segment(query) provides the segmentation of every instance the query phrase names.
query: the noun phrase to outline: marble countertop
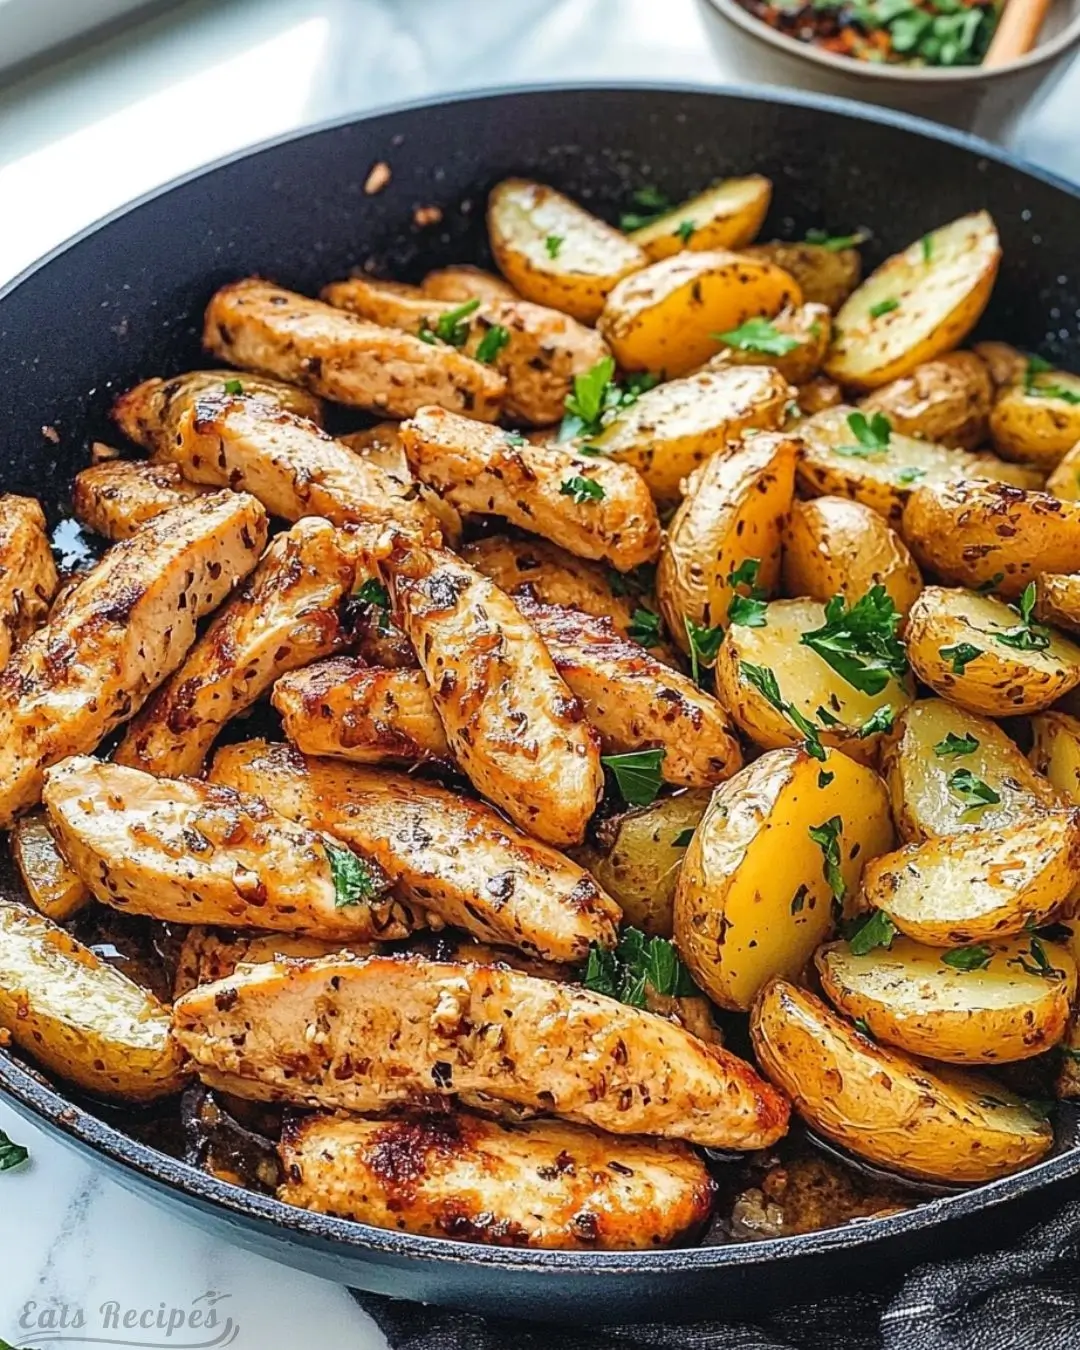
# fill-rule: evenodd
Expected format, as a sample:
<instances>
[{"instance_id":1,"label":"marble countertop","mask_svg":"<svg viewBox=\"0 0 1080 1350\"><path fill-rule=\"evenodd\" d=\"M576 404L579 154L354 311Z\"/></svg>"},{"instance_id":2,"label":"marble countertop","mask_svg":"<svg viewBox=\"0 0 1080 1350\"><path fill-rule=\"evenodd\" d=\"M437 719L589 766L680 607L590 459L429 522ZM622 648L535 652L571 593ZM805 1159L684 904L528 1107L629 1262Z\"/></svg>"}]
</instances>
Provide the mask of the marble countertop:
<instances>
[{"instance_id":1,"label":"marble countertop","mask_svg":"<svg viewBox=\"0 0 1080 1350\"><path fill-rule=\"evenodd\" d=\"M689 79L700 82L740 82L702 0L307 0L197 0L0 91L1 282L90 221L160 183L246 145L334 115L439 92L498 84L601 78ZM44 1346L79 1335L69 1325L81 1309L90 1335L110 1314L101 1308L185 1310L208 1294L223 1296L215 1307L237 1325L236 1345L275 1350L316 1343L324 1350L373 1350L384 1342L345 1291L212 1240L118 1187L0 1105L0 1127L31 1150L31 1164L0 1177L0 1337L13 1345ZM1021 123L1011 141L1020 152L1062 174L1080 179L1080 142L1073 127L1080 93L1080 64Z\"/></svg>"}]
</instances>

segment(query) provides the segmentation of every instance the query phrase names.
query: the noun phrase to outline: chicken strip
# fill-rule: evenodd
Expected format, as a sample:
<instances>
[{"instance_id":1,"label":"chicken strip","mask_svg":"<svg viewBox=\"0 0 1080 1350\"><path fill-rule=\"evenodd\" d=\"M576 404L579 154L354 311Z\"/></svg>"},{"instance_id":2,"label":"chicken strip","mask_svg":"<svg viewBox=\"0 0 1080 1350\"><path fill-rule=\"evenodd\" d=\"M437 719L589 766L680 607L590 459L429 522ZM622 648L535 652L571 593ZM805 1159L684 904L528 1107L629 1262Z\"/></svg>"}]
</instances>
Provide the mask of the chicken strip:
<instances>
[{"instance_id":1,"label":"chicken strip","mask_svg":"<svg viewBox=\"0 0 1080 1350\"><path fill-rule=\"evenodd\" d=\"M541 427L561 420L567 396L573 392L575 376L583 375L611 354L603 338L594 330L561 312L520 299L484 299L473 297L461 302L437 300L420 288L380 282L364 277L354 277L325 286L321 297L329 303L383 326L419 335L428 334L459 347L467 355L488 364L506 378L505 410L512 418Z\"/></svg>"},{"instance_id":2,"label":"chicken strip","mask_svg":"<svg viewBox=\"0 0 1080 1350\"><path fill-rule=\"evenodd\" d=\"M662 536L656 508L646 483L632 466L576 454L562 445L533 445L520 437L428 406L401 427L402 444L413 473L432 487L464 515L494 514L548 539L580 557L605 561L623 572L658 558Z\"/></svg>"},{"instance_id":3,"label":"chicken strip","mask_svg":"<svg viewBox=\"0 0 1080 1350\"><path fill-rule=\"evenodd\" d=\"M153 378L146 380L118 397L112 407L112 417L125 436L148 451L157 454L165 452L175 437L181 415L201 399L241 394L323 426L323 405L318 398L294 384L231 370L189 371L169 379Z\"/></svg>"},{"instance_id":4,"label":"chicken strip","mask_svg":"<svg viewBox=\"0 0 1080 1350\"><path fill-rule=\"evenodd\" d=\"M265 543L268 522L262 506L247 494L220 492L178 507L159 515L131 539L114 545L54 611L48 623L28 640L0 674L0 828L39 801L44 770L69 755L92 751L104 736L138 710L150 693L179 665L195 637L197 622L223 600L235 582L252 570Z\"/></svg>"},{"instance_id":5,"label":"chicken strip","mask_svg":"<svg viewBox=\"0 0 1080 1350\"><path fill-rule=\"evenodd\" d=\"M0 669L6 664L13 649L45 621L58 586L58 576L46 531L46 520L40 505L35 499L13 495L1 495L0 500Z\"/></svg>"},{"instance_id":6,"label":"chicken strip","mask_svg":"<svg viewBox=\"0 0 1080 1350\"><path fill-rule=\"evenodd\" d=\"M505 593L449 551L401 542L378 564L389 585L396 620L413 644L427 678L450 748L478 791L534 836L556 846L580 842L604 787L596 738L582 718L582 708L559 676L542 642Z\"/></svg>"},{"instance_id":7,"label":"chicken strip","mask_svg":"<svg viewBox=\"0 0 1080 1350\"><path fill-rule=\"evenodd\" d=\"M287 1122L279 1149L285 1179L277 1197L298 1207L391 1229L500 1246L605 1250L656 1249L697 1233L709 1219L716 1187L703 1160L685 1144L615 1136L553 1120L509 1124L462 1113L449 1116L381 1121L314 1115Z\"/></svg>"},{"instance_id":8,"label":"chicken strip","mask_svg":"<svg viewBox=\"0 0 1080 1350\"><path fill-rule=\"evenodd\" d=\"M560 853L518 832L491 808L438 785L409 776L317 759L307 759L289 745L252 741L219 749L210 773L213 781L260 795L280 814L337 838L380 863L404 899L479 938L559 962L584 961L592 943L612 947L621 911L584 870Z\"/></svg>"},{"instance_id":9,"label":"chicken strip","mask_svg":"<svg viewBox=\"0 0 1080 1350\"><path fill-rule=\"evenodd\" d=\"M187 929L178 955L173 990L174 1000L201 984L211 983L231 975L239 966L289 959L311 960L339 954L361 957L380 953L380 944L373 942L359 942L317 938L290 932L237 931L195 925Z\"/></svg>"},{"instance_id":10,"label":"chicken strip","mask_svg":"<svg viewBox=\"0 0 1080 1350\"><path fill-rule=\"evenodd\" d=\"M47 771L43 799L61 851L98 900L114 908L168 922L230 925L346 941L404 937L416 925L409 910L387 894L391 883L377 862L274 812L261 797L193 780L170 780L78 755Z\"/></svg>"},{"instance_id":11,"label":"chicken strip","mask_svg":"<svg viewBox=\"0 0 1080 1350\"><path fill-rule=\"evenodd\" d=\"M337 438L352 451L383 470L400 484L402 495L414 497L438 520L446 545L456 549L461 539L463 526L460 514L433 489L418 481L413 475L401 445L398 422L383 421L370 428L341 436Z\"/></svg>"},{"instance_id":12,"label":"chicken strip","mask_svg":"<svg viewBox=\"0 0 1080 1350\"><path fill-rule=\"evenodd\" d=\"M215 738L228 721L254 704L280 675L331 654L343 644L348 633L342 621L342 605L356 587L356 550L347 536L322 519L308 517L274 539L244 587L215 618L179 668L130 723L114 756L116 762L167 777L198 774Z\"/></svg>"},{"instance_id":13,"label":"chicken strip","mask_svg":"<svg viewBox=\"0 0 1080 1350\"><path fill-rule=\"evenodd\" d=\"M336 657L283 676L275 683L271 701L282 717L286 737L305 754L340 758L363 764L409 763L452 763L453 757L423 671L370 668L357 658Z\"/></svg>"},{"instance_id":14,"label":"chicken strip","mask_svg":"<svg viewBox=\"0 0 1080 1350\"><path fill-rule=\"evenodd\" d=\"M207 495L215 489L208 486L186 482L177 464L118 460L93 465L76 475L73 491L73 511L78 520L95 532L113 541L130 538L150 520L176 505Z\"/></svg>"},{"instance_id":15,"label":"chicken strip","mask_svg":"<svg viewBox=\"0 0 1080 1350\"><path fill-rule=\"evenodd\" d=\"M484 302L521 299L518 293L502 278L495 273L484 270L471 264L458 264L426 273L419 288L423 294L435 299L459 303L477 298Z\"/></svg>"},{"instance_id":16,"label":"chicken strip","mask_svg":"<svg viewBox=\"0 0 1080 1350\"><path fill-rule=\"evenodd\" d=\"M234 365L288 380L335 402L394 417L407 417L426 404L434 404L487 422L497 419L506 390L505 377L447 345L433 345L407 334L383 328L328 305L252 277L222 287L211 299L205 314L204 347L214 355Z\"/></svg>"},{"instance_id":17,"label":"chicken strip","mask_svg":"<svg viewBox=\"0 0 1080 1350\"><path fill-rule=\"evenodd\" d=\"M423 1106L459 1092L478 1092L620 1134L659 1135L717 1148L756 1149L771 1147L785 1132L789 1115L787 1101L746 1063L722 1048L704 1043L657 1015L575 987L530 977L505 968L434 962L417 957L377 956L357 961L331 957L304 964L273 963L241 968L227 979L196 989L174 1005L174 1033L199 1067L227 1075L255 1095L373 1114L397 1105Z\"/></svg>"},{"instance_id":18,"label":"chicken strip","mask_svg":"<svg viewBox=\"0 0 1080 1350\"><path fill-rule=\"evenodd\" d=\"M423 506L409 495L411 489L322 432L314 423L242 396L200 400L180 416L176 437L161 455L177 464L188 480L252 492L272 514L294 522L306 515L323 516L338 526L351 523L393 524L434 539L441 538L437 522Z\"/></svg>"},{"instance_id":19,"label":"chicken strip","mask_svg":"<svg viewBox=\"0 0 1080 1350\"><path fill-rule=\"evenodd\" d=\"M598 732L605 755L660 747L664 752L660 767L664 781L680 786L709 787L728 779L743 765L740 744L723 705L686 675L663 664L638 644L616 634L610 623L571 609L538 605L524 597L517 602L551 654L557 670L584 707L587 721Z\"/></svg>"}]
</instances>

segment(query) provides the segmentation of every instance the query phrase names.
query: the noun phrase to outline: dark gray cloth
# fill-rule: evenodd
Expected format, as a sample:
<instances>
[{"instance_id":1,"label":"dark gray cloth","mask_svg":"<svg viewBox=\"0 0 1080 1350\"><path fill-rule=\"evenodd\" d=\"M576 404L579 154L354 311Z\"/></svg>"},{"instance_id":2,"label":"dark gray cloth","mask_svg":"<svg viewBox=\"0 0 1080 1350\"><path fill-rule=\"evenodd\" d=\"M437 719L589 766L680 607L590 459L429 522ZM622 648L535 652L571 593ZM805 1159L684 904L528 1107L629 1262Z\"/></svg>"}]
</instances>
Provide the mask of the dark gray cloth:
<instances>
[{"instance_id":1,"label":"dark gray cloth","mask_svg":"<svg viewBox=\"0 0 1080 1350\"><path fill-rule=\"evenodd\" d=\"M490 1320L365 1294L355 1295L386 1336L393 1350L1074 1350L1080 1346L1080 1202L1076 1200L1033 1229L1012 1249L918 1267L894 1287L880 1292L838 1296L777 1311L759 1324L708 1322L684 1326L639 1325L570 1330L531 1323Z\"/></svg>"}]
</instances>

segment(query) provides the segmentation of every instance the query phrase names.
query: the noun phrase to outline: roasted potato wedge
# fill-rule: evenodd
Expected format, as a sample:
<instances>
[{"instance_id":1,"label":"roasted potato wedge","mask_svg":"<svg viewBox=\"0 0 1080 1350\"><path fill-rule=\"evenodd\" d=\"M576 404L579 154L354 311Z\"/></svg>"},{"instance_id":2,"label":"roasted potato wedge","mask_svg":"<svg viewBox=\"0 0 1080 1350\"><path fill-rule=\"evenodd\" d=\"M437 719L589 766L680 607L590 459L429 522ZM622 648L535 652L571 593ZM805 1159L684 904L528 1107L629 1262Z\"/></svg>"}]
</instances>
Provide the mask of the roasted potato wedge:
<instances>
[{"instance_id":1,"label":"roasted potato wedge","mask_svg":"<svg viewBox=\"0 0 1080 1350\"><path fill-rule=\"evenodd\" d=\"M640 472L657 501L676 501L683 493L683 480L716 451L722 450L748 430L778 431L783 424L786 410L794 391L778 373L764 366L738 367L724 366L660 384L645 393L590 442L612 459L632 465Z\"/></svg>"},{"instance_id":2,"label":"roasted potato wedge","mask_svg":"<svg viewBox=\"0 0 1080 1350\"><path fill-rule=\"evenodd\" d=\"M989 1181L1039 1161L1053 1146L1052 1125L992 1079L953 1069L929 1069L906 1054L877 1045L810 993L777 978L762 990L751 1017L751 1033L757 1058L767 1076L791 1097L795 1109L817 1132L861 1158L905 1176L953 1184L974 1184Z\"/></svg>"},{"instance_id":3,"label":"roasted potato wedge","mask_svg":"<svg viewBox=\"0 0 1080 1350\"><path fill-rule=\"evenodd\" d=\"M1046 479L1045 490L1063 500L1072 502L1080 500L1080 441L1063 455Z\"/></svg>"},{"instance_id":4,"label":"roasted potato wedge","mask_svg":"<svg viewBox=\"0 0 1080 1350\"><path fill-rule=\"evenodd\" d=\"M853 603L876 585L883 585L898 612L906 615L923 587L922 577L905 543L878 512L858 501L842 497L825 496L809 500L794 500L783 536L782 585L786 594L825 602L840 593Z\"/></svg>"},{"instance_id":5,"label":"roasted potato wedge","mask_svg":"<svg viewBox=\"0 0 1080 1350\"><path fill-rule=\"evenodd\" d=\"M974 450L986 442L988 421L994 397L994 386L985 363L971 351L954 351L918 365L908 374L879 387L860 401L860 407L869 415L875 412L884 413L897 433L955 448Z\"/></svg>"},{"instance_id":6,"label":"roasted potato wedge","mask_svg":"<svg viewBox=\"0 0 1080 1350\"><path fill-rule=\"evenodd\" d=\"M971 711L994 717L1042 711L1080 683L1080 646L1054 632L1025 625L1017 611L998 598L970 591L932 586L924 589L908 615L906 637L909 660L918 677L941 695Z\"/></svg>"},{"instance_id":7,"label":"roasted potato wedge","mask_svg":"<svg viewBox=\"0 0 1080 1350\"><path fill-rule=\"evenodd\" d=\"M90 902L90 892L79 876L75 873L59 850L44 812L34 812L16 821L10 833L10 849L21 879L29 897L38 911L55 922L63 924L72 918Z\"/></svg>"},{"instance_id":8,"label":"roasted potato wedge","mask_svg":"<svg viewBox=\"0 0 1080 1350\"><path fill-rule=\"evenodd\" d=\"M1065 574L1046 572L1036 578L1036 594L1034 612L1037 619L1064 629L1073 634L1080 634L1080 575L1075 573Z\"/></svg>"},{"instance_id":9,"label":"roasted potato wedge","mask_svg":"<svg viewBox=\"0 0 1080 1350\"><path fill-rule=\"evenodd\" d=\"M716 333L732 331L754 316L773 317L786 307L802 305L803 295L794 279L771 262L721 250L702 252L682 252L630 274L610 290L596 326L608 343L622 369L664 372L669 376L686 375L717 352Z\"/></svg>"},{"instance_id":10,"label":"roasted potato wedge","mask_svg":"<svg viewBox=\"0 0 1080 1350\"><path fill-rule=\"evenodd\" d=\"M772 195L772 183L760 174L745 177L726 179L630 232L627 237L645 251L650 261L656 261L686 249L699 251L721 249L740 250L755 238L766 216Z\"/></svg>"},{"instance_id":11,"label":"roasted potato wedge","mask_svg":"<svg viewBox=\"0 0 1080 1350\"><path fill-rule=\"evenodd\" d=\"M51 1071L93 1094L141 1102L178 1092L187 1077L184 1054L171 1033L169 1012L151 995L42 916L11 902L0 901L0 1023L14 1043Z\"/></svg>"},{"instance_id":12,"label":"roasted potato wedge","mask_svg":"<svg viewBox=\"0 0 1080 1350\"><path fill-rule=\"evenodd\" d=\"M798 979L817 946L832 930L835 907L856 894L865 863L891 847L893 833L885 787L873 772L843 755L827 751L824 762L799 749L769 751L717 789L689 845L679 874L674 904L674 940L699 985L720 1007L748 1010L762 985L775 975Z\"/></svg>"},{"instance_id":13,"label":"roasted potato wedge","mask_svg":"<svg viewBox=\"0 0 1080 1350\"><path fill-rule=\"evenodd\" d=\"M720 336L721 350L706 364L705 369L720 369L729 366L770 366L793 385L802 385L814 378L822 366L831 341L831 316L827 306L805 303L799 306L785 309L766 324L752 320L734 332Z\"/></svg>"},{"instance_id":14,"label":"roasted potato wedge","mask_svg":"<svg viewBox=\"0 0 1080 1350\"><path fill-rule=\"evenodd\" d=\"M901 838L909 842L955 833L972 825L967 797L952 791L948 782L957 769L966 769L973 778L986 785L997 802L986 801L978 813L978 827L983 830L1000 829L1038 816L1043 810L1066 804L1049 780L1033 770L1017 745L996 724L943 699L933 698L915 701L899 715L882 757L882 772L889 789L894 819Z\"/></svg>"},{"instance_id":15,"label":"roasted potato wedge","mask_svg":"<svg viewBox=\"0 0 1080 1350\"><path fill-rule=\"evenodd\" d=\"M1080 853L1080 815L1073 809L1048 810L1036 817L993 829L979 828L979 792L964 781L963 789L954 781L952 790L976 801L969 811L974 828L908 845L870 861L863 874L863 900L884 911L903 934L929 946L946 947L1000 940L1049 921L1072 895Z\"/></svg>"},{"instance_id":16,"label":"roasted potato wedge","mask_svg":"<svg viewBox=\"0 0 1080 1350\"><path fill-rule=\"evenodd\" d=\"M839 249L816 243L795 241L771 241L750 245L740 250L748 256L763 259L776 265L793 277L799 285L806 303L825 304L834 314L860 283L863 262L856 246Z\"/></svg>"},{"instance_id":17,"label":"roasted potato wedge","mask_svg":"<svg viewBox=\"0 0 1080 1350\"><path fill-rule=\"evenodd\" d=\"M1001 253L996 227L986 210L960 218L933 231L886 261L847 299L836 316L833 345L825 372L847 388L874 389L913 372L918 366L958 347L979 319L987 303L997 274Z\"/></svg>"},{"instance_id":18,"label":"roasted potato wedge","mask_svg":"<svg viewBox=\"0 0 1080 1350\"><path fill-rule=\"evenodd\" d=\"M995 451L1004 458L1038 466L1051 471L1080 440L1080 375L1045 367L1047 363L1038 363L1038 370L1029 362L1022 379L1003 388L994 402L989 421L990 435Z\"/></svg>"},{"instance_id":19,"label":"roasted potato wedge","mask_svg":"<svg viewBox=\"0 0 1080 1350\"><path fill-rule=\"evenodd\" d=\"M874 1038L923 1058L961 1064L989 1064L1022 1060L1041 1053L1060 1041L1065 1032L1077 982L1076 962L1063 945L1040 941L1038 950L1045 969L1032 958L1030 937L1019 937L993 946L959 949L960 964L948 964L959 955L900 937L887 948L856 955L845 941L822 947L815 957L824 992L842 1013L865 1024Z\"/></svg>"},{"instance_id":20,"label":"roasted potato wedge","mask_svg":"<svg viewBox=\"0 0 1080 1350\"><path fill-rule=\"evenodd\" d=\"M784 429L789 429L803 417L810 417L829 408L837 407L844 403L843 392L838 384L826 377L819 375L796 390L796 407L787 409L789 420Z\"/></svg>"},{"instance_id":21,"label":"roasted potato wedge","mask_svg":"<svg viewBox=\"0 0 1080 1350\"><path fill-rule=\"evenodd\" d=\"M1044 776L1056 791L1067 801L1080 806L1080 719L1062 712L1050 710L1039 714L1031 719L1032 744L1028 757L1038 774Z\"/></svg>"},{"instance_id":22,"label":"roasted potato wedge","mask_svg":"<svg viewBox=\"0 0 1080 1350\"><path fill-rule=\"evenodd\" d=\"M493 189L488 202L487 221L491 248L500 271L519 294L526 299L564 312L585 323L593 324L602 312L607 295L621 278L647 264L648 256L637 244L554 189L523 179L506 179Z\"/></svg>"},{"instance_id":23,"label":"roasted potato wedge","mask_svg":"<svg viewBox=\"0 0 1080 1350\"><path fill-rule=\"evenodd\" d=\"M731 625L719 650L715 670L718 696L742 730L757 745L770 749L802 744L805 734L762 686L772 674L781 704L792 708L815 727L822 743L842 749L860 762L874 763L884 726L880 725L885 708L897 713L913 699L914 687L910 677L891 678L880 691L871 695L852 685L817 652L802 642L802 637L825 626L825 607L818 602L804 599L774 601L765 608L763 626Z\"/></svg>"},{"instance_id":24,"label":"roasted potato wedge","mask_svg":"<svg viewBox=\"0 0 1080 1350\"><path fill-rule=\"evenodd\" d=\"M32 634L47 618L59 581L48 538L44 513L36 499L4 494L0 499L0 670L6 664L14 647Z\"/></svg>"},{"instance_id":25,"label":"roasted potato wedge","mask_svg":"<svg viewBox=\"0 0 1080 1350\"><path fill-rule=\"evenodd\" d=\"M946 581L971 588L988 587L1007 597L1018 596L1039 572L1067 573L1080 567L1080 504L1063 501L1049 493L1023 490L1003 483L958 481L915 486L905 507L900 529L919 563Z\"/></svg>"},{"instance_id":26,"label":"roasted potato wedge","mask_svg":"<svg viewBox=\"0 0 1080 1350\"><path fill-rule=\"evenodd\" d=\"M749 561L758 565L752 582L766 594L776 587L780 573L782 532L792 503L797 442L781 434L759 433L747 437L739 448L712 456L687 482L687 495L671 521L657 571L656 587L662 615L676 643L685 651L691 650L690 623L704 628L727 624L731 605L745 577L735 583L730 579Z\"/></svg>"}]
</instances>

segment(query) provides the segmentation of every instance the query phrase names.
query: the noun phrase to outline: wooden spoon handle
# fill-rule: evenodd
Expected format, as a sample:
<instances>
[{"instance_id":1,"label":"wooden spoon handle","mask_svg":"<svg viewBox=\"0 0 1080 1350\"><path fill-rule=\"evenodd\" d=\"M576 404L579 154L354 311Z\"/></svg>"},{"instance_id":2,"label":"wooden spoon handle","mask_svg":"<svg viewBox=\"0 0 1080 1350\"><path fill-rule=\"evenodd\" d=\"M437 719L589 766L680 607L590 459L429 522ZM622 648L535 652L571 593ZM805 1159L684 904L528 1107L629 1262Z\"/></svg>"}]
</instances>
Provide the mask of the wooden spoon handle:
<instances>
[{"instance_id":1,"label":"wooden spoon handle","mask_svg":"<svg viewBox=\"0 0 1080 1350\"><path fill-rule=\"evenodd\" d=\"M984 68L997 67L1008 63L1030 51L1035 44L1051 4L1051 0L1007 0L988 50L982 64Z\"/></svg>"}]
</instances>

